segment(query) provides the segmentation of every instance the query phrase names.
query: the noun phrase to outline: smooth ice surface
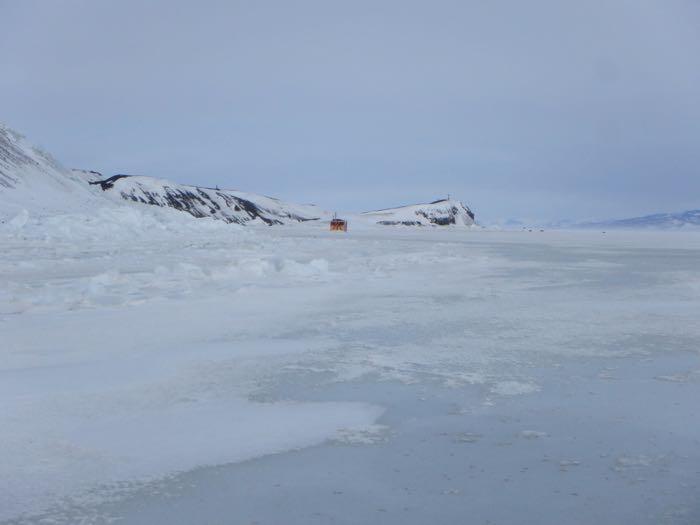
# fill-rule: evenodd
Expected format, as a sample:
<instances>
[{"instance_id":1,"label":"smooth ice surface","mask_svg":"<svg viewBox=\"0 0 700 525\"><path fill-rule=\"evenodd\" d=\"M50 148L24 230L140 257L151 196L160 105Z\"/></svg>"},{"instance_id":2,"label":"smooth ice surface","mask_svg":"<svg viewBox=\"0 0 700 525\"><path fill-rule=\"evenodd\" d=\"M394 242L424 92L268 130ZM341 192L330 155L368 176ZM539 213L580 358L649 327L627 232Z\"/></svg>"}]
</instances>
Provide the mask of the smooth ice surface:
<instances>
[{"instance_id":1,"label":"smooth ice surface","mask_svg":"<svg viewBox=\"0 0 700 525\"><path fill-rule=\"evenodd\" d=\"M368 227L343 234L327 232L322 225L248 229L128 210L107 211L109 222L73 216L2 225L0 240L0 521L71 523L230 522L290 523L327 522L443 522L508 523L522 516L540 523L616 523L630 515L639 523L692 523L698 521L699 425L695 407L700 383L700 308L700 235L692 233L506 232Z\"/></svg>"}]
</instances>

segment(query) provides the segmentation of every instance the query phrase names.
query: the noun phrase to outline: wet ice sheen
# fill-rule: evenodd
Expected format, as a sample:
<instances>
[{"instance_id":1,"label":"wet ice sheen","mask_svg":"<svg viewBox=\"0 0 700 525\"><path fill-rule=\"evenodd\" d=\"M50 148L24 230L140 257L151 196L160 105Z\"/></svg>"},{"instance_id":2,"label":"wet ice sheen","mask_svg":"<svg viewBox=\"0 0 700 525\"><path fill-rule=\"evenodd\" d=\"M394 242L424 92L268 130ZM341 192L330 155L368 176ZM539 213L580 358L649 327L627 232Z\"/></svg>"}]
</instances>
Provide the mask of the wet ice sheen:
<instances>
[{"instance_id":1,"label":"wet ice sheen","mask_svg":"<svg viewBox=\"0 0 700 525\"><path fill-rule=\"evenodd\" d=\"M698 427L695 411L700 330L697 322L700 242L698 234L443 231L369 228L338 237L313 226L243 230L188 226L187 236L163 230L126 241L108 233L57 230L51 237L15 226L0 232L0 335L0 520L102 523L115 516L127 523L251 522L272 523L382 522L509 523L523 515L538 523L615 523L632 515L637 523L691 523L697 521Z\"/></svg>"}]
</instances>

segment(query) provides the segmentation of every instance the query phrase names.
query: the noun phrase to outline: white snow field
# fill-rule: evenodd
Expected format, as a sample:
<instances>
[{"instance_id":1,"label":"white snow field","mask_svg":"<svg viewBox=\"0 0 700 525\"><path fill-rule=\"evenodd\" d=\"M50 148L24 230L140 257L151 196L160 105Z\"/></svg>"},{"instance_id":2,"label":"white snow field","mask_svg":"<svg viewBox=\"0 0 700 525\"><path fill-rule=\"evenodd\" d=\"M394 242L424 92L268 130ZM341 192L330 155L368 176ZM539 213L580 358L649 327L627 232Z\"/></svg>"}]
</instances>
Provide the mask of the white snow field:
<instances>
[{"instance_id":1,"label":"white snow field","mask_svg":"<svg viewBox=\"0 0 700 525\"><path fill-rule=\"evenodd\" d=\"M480 230L366 226L332 234L323 223L269 227L242 227L165 210L142 211L124 207L46 219L27 216L0 226L0 523L582 523L700 523L700 394L700 235L696 233L502 232Z\"/></svg>"}]
</instances>

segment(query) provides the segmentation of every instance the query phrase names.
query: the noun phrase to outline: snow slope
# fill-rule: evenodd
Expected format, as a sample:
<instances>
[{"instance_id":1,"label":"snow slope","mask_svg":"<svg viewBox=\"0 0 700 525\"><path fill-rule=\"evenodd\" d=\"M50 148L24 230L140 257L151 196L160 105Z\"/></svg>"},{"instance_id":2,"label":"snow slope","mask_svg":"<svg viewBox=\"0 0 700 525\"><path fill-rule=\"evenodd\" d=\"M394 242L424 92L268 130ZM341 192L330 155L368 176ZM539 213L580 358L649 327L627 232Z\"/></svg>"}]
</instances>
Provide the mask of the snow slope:
<instances>
[{"instance_id":1,"label":"snow slope","mask_svg":"<svg viewBox=\"0 0 700 525\"><path fill-rule=\"evenodd\" d=\"M75 213L82 211L88 211L97 203L107 204L107 201L91 192L80 175L64 168L47 153L32 145L20 134L0 123L0 222L6 222L17 216L25 216L29 213L36 214L51 214L69 211Z\"/></svg>"},{"instance_id":2,"label":"snow slope","mask_svg":"<svg viewBox=\"0 0 700 525\"><path fill-rule=\"evenodd\" d=\"M470 226L474 224L474 213L460 201L449 199L443 199L425 204L417 204L362 213L362 217L370 219L378 224L385 225L403 225L408 226L447 225Z\"/></svg>"}]
</instances>

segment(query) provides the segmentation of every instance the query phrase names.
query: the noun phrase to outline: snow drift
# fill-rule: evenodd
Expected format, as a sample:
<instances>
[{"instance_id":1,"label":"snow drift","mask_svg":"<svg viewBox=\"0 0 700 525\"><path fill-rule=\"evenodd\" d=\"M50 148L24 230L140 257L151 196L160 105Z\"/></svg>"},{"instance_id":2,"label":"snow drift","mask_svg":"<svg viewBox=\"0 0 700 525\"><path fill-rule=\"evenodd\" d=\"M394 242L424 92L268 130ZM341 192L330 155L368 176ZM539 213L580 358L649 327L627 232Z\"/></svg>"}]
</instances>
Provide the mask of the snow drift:
<instances>
[{"instance_id":1,"label":"snow drift","mask_svg":"<svg viewBox=\"0 0 700 525\"><path fill-rule=\"evenodd\" d=\"M362 213L363 217L371 219L378 224L387 225L421 226L434 225L443 226L447 225L470 226L474 224L474 213L466 206L462 202L450 199L444 199L425 204L417 204Z\"/></svg>"}]
</instances>

